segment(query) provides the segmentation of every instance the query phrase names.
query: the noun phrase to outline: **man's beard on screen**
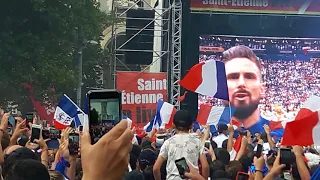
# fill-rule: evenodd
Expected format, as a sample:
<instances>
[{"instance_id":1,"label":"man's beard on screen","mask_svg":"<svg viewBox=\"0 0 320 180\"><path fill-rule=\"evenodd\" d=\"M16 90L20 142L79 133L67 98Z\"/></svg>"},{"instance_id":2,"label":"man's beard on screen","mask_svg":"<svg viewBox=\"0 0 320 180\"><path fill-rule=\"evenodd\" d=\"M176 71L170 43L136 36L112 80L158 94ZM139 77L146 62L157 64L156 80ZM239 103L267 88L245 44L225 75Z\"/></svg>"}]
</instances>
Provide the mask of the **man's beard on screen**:
<instances>
[{"instance_id":1,"label":"man's beard on screen","mask_svg":"<svg viewBox=\"0 0 320 180\"><path fill-rule=\"evenodd\" d=\"M244 120L251 116L256 109L258 108L260 100L259 102L259 100L255 100L253 101L249 104L245 105L241 105L238 107L233 106L236 108L235 111L234 115L233 116L239 120Z\"/></svg>"}]
</instances>

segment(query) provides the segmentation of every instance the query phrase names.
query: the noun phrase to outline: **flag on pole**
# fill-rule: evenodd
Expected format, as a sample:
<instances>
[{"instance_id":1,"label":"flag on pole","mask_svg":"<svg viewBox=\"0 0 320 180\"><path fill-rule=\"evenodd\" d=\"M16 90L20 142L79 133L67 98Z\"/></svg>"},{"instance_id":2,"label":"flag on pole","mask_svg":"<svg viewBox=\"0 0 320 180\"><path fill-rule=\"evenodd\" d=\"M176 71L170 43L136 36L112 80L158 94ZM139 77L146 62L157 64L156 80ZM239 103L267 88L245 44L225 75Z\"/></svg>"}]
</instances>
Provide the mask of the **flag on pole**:
<instances>
[{"instance_id":1,"label":"flag on pole","mask_svg":"<svg viewBox=\"0 0 320 180\"><path fill-rule=\"evenodd\" d=\"M212 96L216 98L225 100L229 101L227 82L225 68L225 64L222 62L213 60L209 60L209 61L202 62L193 66L187 74L179 83L180 85L189 90L200 94L208 96Z\"/></svg>"},{"instance_id":2,"label":"flag on pole","mask_svg":"<svg viewBox=\"0 0 320 180\"><path fill-rule=\"evenodd\" d=\"M153 129L166 128L171 128L173 125L173 118L177 110L176 109L172 104L159 100L157 105L157 109L155 117L146 125L144 126L144 130L145 132L149 132Z\"/></svg>"},{"instance_id":3,"label":"flag on pole","mask_svg":"<svg viewBox=\"0 0 320 180\"><path fill-rule=\"evenodd\" d=\"M67 95L63 95L59 102L57 107L56 108L54 116L54 124L56 129L64 129L69 126L71 125L72 121L74 121L76 126L82 125L84 120L85 116L88 116L70 99Z\"/></svg>"}]
</instances>

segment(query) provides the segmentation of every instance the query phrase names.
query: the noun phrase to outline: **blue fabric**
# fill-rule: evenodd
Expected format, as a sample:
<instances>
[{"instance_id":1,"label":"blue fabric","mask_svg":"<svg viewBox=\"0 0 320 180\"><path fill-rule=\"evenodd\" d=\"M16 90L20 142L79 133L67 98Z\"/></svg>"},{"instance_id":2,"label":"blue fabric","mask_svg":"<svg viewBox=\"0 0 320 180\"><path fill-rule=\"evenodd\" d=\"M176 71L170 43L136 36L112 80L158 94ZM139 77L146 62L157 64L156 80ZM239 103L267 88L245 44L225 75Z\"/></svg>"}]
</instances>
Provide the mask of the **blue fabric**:
<instances>
[{"instance_id":1,"label":"blue fabric","mask_svg":"<svg viewBox=\"0 0 320 180\"><path fill-rule=\"evenodd\" d=\"M219 61L215 61L216 63L216 72L217 76L212 78L216 78L217 80L217 91L215 95L213 96L216 98L225 100L229 101L229 98L228 89L226 76L225 65L223 62Z\"/></svg>"},{"instance_id":2,"label":"blue fabric","mask_svg":"<svg viewBox=\"0 0 320 180\"><path fill-rule=\"evenodd\" d=\"M310 179L311 180L319 180L320 178L320 168L318 167L317 169L312 175Z\"/></svg>"},{"instance_id":3,"label":"blue fabric","mask_svg":"<svg viewBox=\"0 0 320 180\"><path fill-rule=\"evenodd\" d=\"M55 170L59 172L63 175L64 175L65 178L69 179L66 174L67 164L68 162L62 157L60 162L59 160L56 164Z\"/></svg>"}]
</instances>

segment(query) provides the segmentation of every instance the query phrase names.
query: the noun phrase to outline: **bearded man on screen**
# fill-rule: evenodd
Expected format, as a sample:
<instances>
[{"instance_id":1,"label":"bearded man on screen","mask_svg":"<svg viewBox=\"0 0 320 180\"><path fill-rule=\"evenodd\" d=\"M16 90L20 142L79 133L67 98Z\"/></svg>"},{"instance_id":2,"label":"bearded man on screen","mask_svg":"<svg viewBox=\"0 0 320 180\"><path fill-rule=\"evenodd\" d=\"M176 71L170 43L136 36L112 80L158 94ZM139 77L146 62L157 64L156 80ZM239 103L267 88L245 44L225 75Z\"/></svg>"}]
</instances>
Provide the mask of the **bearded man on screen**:
<instances>
[{"instance_id":1,"label":"bearded man on screen","mask_svg":"<svg viewBox=\"0 0 320 180\"><path fill-rule=\"evenodd\" d=\"M226 74L228 87L229 99L232 106L236 108L235 112L232 119L242 123L245 129L249 130L253 133L263 132L264 131L263 127L264 123L269 125L269 121L265 119L260 116L259 108L258 108L260 101L264 96L266 89L265 83L262 82L262 76L261 74L262 66L258 58L252 50L248 47L240 45L242 46L235 46L227 50L223 54L222 60L225 64Z\"/></svg>"}]
</instances>

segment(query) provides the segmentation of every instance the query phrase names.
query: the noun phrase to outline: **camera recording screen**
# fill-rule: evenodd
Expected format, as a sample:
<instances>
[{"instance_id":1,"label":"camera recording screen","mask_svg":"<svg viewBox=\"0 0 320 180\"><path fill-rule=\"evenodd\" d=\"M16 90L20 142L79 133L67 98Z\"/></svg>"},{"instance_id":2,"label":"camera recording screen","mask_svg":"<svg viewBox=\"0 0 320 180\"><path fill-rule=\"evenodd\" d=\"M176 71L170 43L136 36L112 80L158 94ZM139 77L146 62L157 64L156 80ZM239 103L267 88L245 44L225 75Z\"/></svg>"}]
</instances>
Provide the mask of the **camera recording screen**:
<instances>
[{"instance_id":1,"label":"camera recording screen","mask_svg":"<svg viewBox=\"0 0 320 180\"><path fill-rule=\"evenodd\" d=\"M248 130L252 133L263 132L263 127L253 126L256 124L263 124L269 120L284 121L290 121L294 119L302 104L309 97L314 95L319 96L320 94L319 87L320 83L319 79L320 75L320 39L312 38L295 38L273 37L252 37L224 35L204 35L199 37L200 42L199 49L199 62L211 60L220 61L224 62L230 105L236 109L231 119L238 121ZM207 96L198 95L198 108L200 109L202 105L223 106L229 106L229 102ZM251 122L253 119L258 119L259 122ZM250 118L257 114L260 116L255 118Z\"/></svg>"},{"instance_id":2,"label":"camera recording screen","mask_svg":"<svg viewBox=\"0 0 320 180\"><path fill-rule=\"evenodd\" d=\"M90 99L90 127L92 135L92 140L94 143L99 140L102 136L112 129L115 124L119 121L121 117L119 117L120 112L119 107L119 103L120 103L118 98L112 98L108 99Z\"/></svg>"}]
</instances>

